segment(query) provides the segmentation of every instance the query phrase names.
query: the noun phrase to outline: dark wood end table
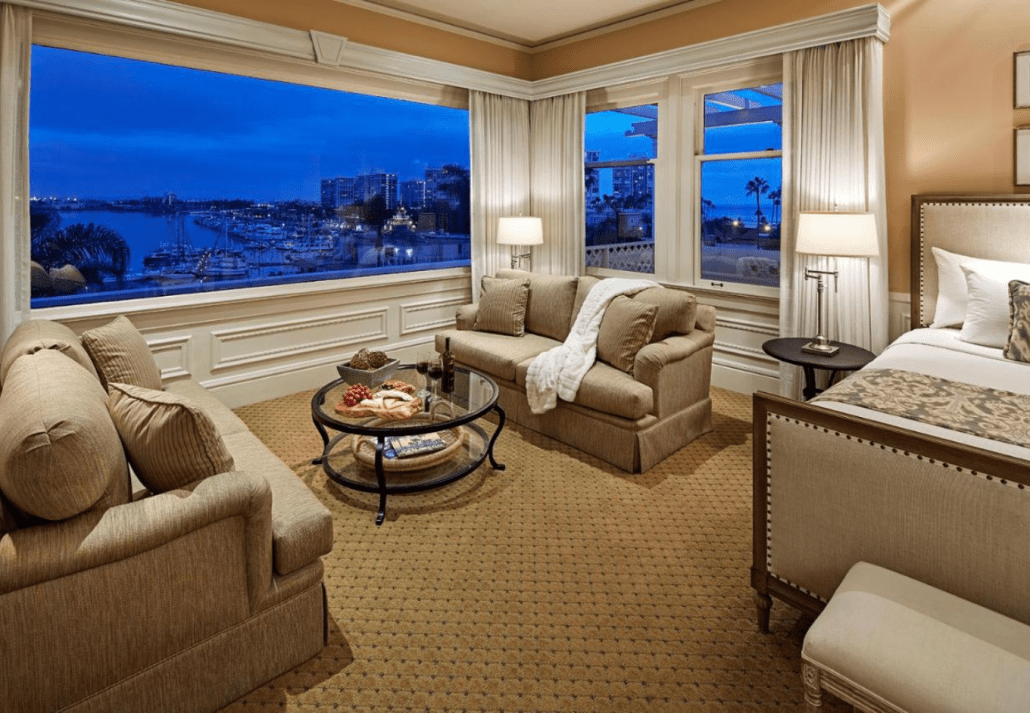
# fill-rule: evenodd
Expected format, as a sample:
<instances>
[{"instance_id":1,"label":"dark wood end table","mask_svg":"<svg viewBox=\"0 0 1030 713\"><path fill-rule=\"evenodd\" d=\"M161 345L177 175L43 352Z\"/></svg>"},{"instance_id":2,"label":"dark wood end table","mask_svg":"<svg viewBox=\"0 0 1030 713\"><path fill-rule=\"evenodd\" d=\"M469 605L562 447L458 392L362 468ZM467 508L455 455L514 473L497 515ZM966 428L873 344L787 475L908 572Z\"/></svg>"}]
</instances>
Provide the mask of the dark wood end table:
<instances>
[{"instance_id":1,"label":"dark wood end table","mask_svg":"<svg viewBox=\"0 0 1030 713\"><path fill-rule=\"evenodd\" d=\"M863 348L850 344L832 341L832 345L839 347L839 351L835 355L827 357L802 351L802 347L812 341L811 338L774 338L763 343L763 350L771 356L781 361L802 367L805 377L804 397L807 401L822 391L815 384L815 369L831 371L829 381L831 385L839 372L854 371L862 368L876 357L873 353Z\"/></svg>"}]
</instances>

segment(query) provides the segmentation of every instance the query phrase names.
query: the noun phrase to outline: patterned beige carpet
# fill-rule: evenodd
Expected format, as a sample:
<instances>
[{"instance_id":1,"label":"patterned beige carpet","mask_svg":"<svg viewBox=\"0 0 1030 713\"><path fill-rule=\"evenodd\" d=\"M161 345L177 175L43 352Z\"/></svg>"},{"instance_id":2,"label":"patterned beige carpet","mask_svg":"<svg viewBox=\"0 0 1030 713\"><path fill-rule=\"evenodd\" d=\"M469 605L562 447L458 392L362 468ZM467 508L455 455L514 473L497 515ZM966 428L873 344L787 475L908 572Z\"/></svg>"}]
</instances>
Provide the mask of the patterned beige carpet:
<instances>
[{"instance_id":1,"label":"patterned beige carpet","mask_svg":"<svg viewBox=\"0 0 1030 713\"><path fill-rule=\"evenodd\" d=\"M508 423L494 451L508 469L494 472L488 464L462 481L428 493L390 497L386 523L375 527L376 496L338 488L309 460L321 451L321 441L310 420L310 391L238 409L252 430L295 470L334 514L336 546L325 562L330 619L330 644L319 656L230 705L226 711L583 711L736 711L799 710L804 700L799 671L800 644L810 620L775 602L769 635L758 633L748 579L751 543L750 396L714 389L715 429L643 475L628 475L588 455ZM826 711L851 710L828 699Z\"/></svg>"}]
</instances>

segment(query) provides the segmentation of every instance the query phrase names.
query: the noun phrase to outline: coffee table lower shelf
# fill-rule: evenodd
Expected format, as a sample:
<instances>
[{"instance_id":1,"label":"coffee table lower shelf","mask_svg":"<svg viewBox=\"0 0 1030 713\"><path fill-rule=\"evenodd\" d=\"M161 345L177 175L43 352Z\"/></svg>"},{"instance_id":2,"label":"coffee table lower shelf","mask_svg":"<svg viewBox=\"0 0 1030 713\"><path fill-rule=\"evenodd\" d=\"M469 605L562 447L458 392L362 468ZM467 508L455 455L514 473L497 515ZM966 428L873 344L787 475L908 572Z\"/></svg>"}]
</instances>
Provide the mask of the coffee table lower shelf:
<instances>
[{"instance_id":1,"label":"coffee table lower shelf","mask_svg":"<svg viewBox=\"0 0 1030 713\"><path fill-rule=\"evenodd\" d=\"M397 459L398 467L391 467L391 460L383 454L389 432L374 436L340 433L329 439L320 458L313 462L321 463L327 476L338 485L359 491L380 494L376 524L381 525L386 516L386 495L420 492L444 486L465 477L474 471L488 458L493 469L501 471L506 467L496 461L493 454L493 445L503 426L505 418L503 411L495 405L494 409L499 415L499 422L495 433L489 435L477 421L467 423L447 430L459 431L460 445L448 448L445 457L437 459L415 456L421 465L413 468L401 463L406 459ZM360 439L361 454L356 453L354 439Z\"/></svg>"}]
</instances>

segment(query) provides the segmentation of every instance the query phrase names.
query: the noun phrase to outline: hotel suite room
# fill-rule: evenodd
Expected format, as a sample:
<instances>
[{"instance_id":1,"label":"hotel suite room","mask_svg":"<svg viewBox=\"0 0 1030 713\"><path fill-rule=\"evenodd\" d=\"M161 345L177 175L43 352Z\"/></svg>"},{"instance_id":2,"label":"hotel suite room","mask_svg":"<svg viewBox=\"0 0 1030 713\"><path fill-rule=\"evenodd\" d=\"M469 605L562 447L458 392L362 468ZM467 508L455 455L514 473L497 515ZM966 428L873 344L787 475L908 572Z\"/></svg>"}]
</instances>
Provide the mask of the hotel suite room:
<instances>
[{"instance_id":1,"label":"hotel suite room","mask_svg":"<svg viewBox=\"0 0 1030 713\"><path fill-rule=\"evenodd\" d=\"M718 279L702 266L704 215L695 117L702 96L785 84L784 55L800 49L870 37L882 43L882 153L872 146L881 251L874 259L882 292L867 346L876 352L912 328L912 196L1030 194L1030 186L1015 185L1014 129L1030 124L1030 105L1013 107L1014 54L1030 51L1030 19L1025 0L881 0L702 0L650 3L596 25L579 24L565 35L532 39L418 10L418 4L365 0L7 0L32 12L31 44L413 102L467 113L484 93L531 105L581 91L588 119L592 113L655 106L657 156L652 156L651 263L644 274L584 263L583 193L576 197L579 223L548 197L549 184L521 160L476 150L485 133L508 124L474 121L470 133L468 251L426 269L370 269L339 277L96 301L36 299L29 262L29 235L8 173L0 181L0 338L28 318L55 320L82 335L126 314L145 337L164 382L194 379L227 405L305 482L333 515L334 550L324 557L328 644L314 657L231 703L226 710L785 710L803 705L800 650L812 614L774 606L769 634L758 631L748 576L752 552L752 393L780 393L785 368L761 348L788 324L812 325L812 296L800 323L781 316L790 307L779 287ZM507 266L508 246L496 245L497 216L545 213L545 241L532 249L533 271L646 278L690 292L717 311L711 369L715 428L644 474L628 474L526 428L508 425L496 446L507 470L477 475L442 490L390 500L397 514L376 529L373 498L336 488L311 461L321 447L308 408L312 392L336 377L336 365L364 346L410 362L454 321L457 309L480 298L478 279ZM754 189L739 200L753 211L756 234L774 212L769 191ZM3 137L3 171L32 162L27 143ZM0 684L0 700L21 702L9 679ZM781 156L747 147L744 161ZM790 186L784 149L784 224ZM557 236L562 230L578 237L572 249ZM825 696L824 709L846 710ZM531 129L511 142L535 140ZM17 655L0 641L4 659ZM87 700L78 710L102 710ZM4 72L13 61L4 46Z\"/></svg>"}]
</instances>

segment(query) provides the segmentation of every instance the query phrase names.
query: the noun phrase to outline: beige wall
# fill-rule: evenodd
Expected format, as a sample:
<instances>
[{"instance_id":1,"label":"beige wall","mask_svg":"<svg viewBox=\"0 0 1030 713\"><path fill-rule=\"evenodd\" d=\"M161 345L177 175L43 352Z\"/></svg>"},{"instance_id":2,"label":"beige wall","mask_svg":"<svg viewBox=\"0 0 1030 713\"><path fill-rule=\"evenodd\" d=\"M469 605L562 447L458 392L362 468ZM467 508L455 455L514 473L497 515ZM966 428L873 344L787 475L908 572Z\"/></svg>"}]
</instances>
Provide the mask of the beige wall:
<instances>
[{"instance_id":1,"label":"beige wall","mask_svg":"<svg viewBox=\"0 0 1030 713\"><path fill-rule=\"evenodd\" d=\"M1030 4L1023 0L882 0L892 17L891 39L885 50L885 108L891 291L906 292L909 288L910 196L925 193L999 193L1030 192L1026 187L1018 189L1013 184L1013 127L1030 124L1030 109L1013 110L1013 52L1030 48ZM539 79L866 4L866 0L727 0L533 55L325 0L187 0L189 4L300 29L314 28L342 35L354 41L527 79Z\"/></svg>"}]
</instances>

